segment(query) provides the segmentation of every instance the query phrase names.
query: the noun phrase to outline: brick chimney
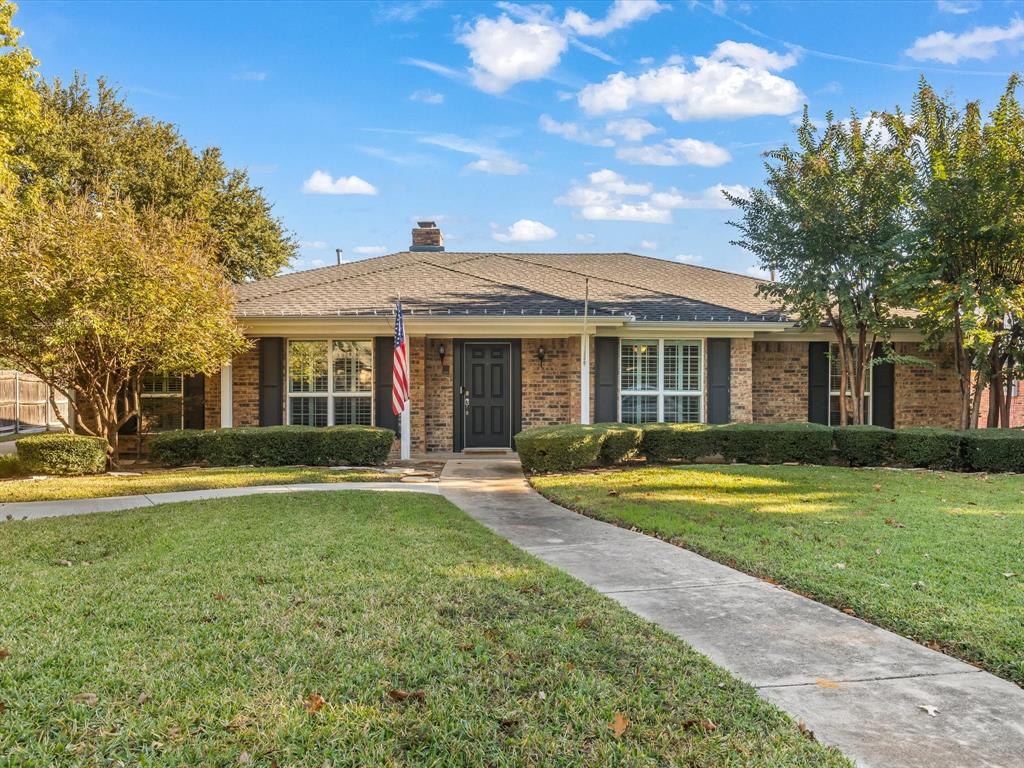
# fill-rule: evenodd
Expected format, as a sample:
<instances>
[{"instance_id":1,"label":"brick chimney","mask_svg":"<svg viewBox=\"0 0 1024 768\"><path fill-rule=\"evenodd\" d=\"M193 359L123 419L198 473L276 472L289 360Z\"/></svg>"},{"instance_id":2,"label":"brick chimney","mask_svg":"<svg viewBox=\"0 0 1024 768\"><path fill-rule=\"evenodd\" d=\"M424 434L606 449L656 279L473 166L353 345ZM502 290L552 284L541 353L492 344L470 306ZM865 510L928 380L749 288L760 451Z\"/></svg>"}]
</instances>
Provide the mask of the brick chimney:
<instances>
[{"instance_id":1,"label":"brick chimney","mask_svg":"<svg viewBox=\"0 0 1024 768\"><path fill-rule=\"evenodd\" d=\"M431 251L435 252L440 251L444 251L443 236L441 231L433 220L417 221L417 227L412 229L412 243L409 250L414 252Z\"/></svg>"}]
</instances>

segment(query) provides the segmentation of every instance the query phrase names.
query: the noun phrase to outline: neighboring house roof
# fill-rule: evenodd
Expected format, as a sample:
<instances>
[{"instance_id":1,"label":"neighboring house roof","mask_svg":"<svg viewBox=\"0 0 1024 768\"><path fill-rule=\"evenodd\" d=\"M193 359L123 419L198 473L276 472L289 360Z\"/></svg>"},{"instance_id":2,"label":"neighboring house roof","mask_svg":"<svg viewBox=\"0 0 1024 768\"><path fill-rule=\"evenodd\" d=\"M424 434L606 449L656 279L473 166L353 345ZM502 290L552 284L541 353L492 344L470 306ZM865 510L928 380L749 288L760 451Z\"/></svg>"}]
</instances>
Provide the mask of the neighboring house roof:
<instances>
[{"instance_id":1,"label":"neighboring house roof","mask_svg":"<svg viewBox=\"0 0 1024 768\"><path fill-rule=\"evenodd\" d=\"M237 313L242 316L306 316L387 314L393 310L396 295L401 294L404 309L411 314L472 316L495 315L552 316L583 315L585 278L589 278L589 311L592 316L631 316L639 321L706 322L785 321L767 300L757 295L758 279L713 269L625 253L600 254L412 252L407 251L355 262L291 273L237 287Z\"/></svg>"}]
</instances>

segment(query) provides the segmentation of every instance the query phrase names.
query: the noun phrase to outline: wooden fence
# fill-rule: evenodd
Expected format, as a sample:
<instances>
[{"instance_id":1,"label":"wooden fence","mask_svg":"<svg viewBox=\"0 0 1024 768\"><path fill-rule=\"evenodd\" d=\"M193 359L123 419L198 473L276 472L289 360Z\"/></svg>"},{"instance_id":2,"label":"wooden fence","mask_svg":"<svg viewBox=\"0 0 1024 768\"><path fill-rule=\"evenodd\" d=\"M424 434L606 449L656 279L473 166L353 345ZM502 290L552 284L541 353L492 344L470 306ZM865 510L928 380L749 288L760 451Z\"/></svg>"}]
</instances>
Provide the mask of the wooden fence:
<instances>
[{"instance_id":1,"label":"wooden fence","mask_svg":"<svg viewBox=\"0 0 1024 768\"><path fill-rule=\"evenodd\" d=\"M33 375L11 370L0 370L0 434L35 432L62 426L49 400L49 388L45 383ZM67 398L54 391L54 399L63 417L67 420L69 411Z\"/></svg>"}]
</instances>

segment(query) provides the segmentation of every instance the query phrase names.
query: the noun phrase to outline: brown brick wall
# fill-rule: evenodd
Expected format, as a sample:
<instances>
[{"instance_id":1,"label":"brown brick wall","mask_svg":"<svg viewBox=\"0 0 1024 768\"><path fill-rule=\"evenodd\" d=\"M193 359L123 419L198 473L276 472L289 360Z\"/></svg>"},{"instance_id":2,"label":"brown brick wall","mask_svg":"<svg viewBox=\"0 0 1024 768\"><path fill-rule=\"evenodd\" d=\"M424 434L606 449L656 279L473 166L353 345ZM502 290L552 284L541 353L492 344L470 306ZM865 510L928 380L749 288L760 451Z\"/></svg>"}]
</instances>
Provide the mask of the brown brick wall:
<instances>
[{"instance_id":1,"label":"brown brick wall","mask_svg":"<svg viewBox=\"0 0 1024 768\"><path fill-rule=\"evenodd\" d=\"M426 340L424 336L408 337L409 386L410 392L410 447L412 453L423 453L426 449L426 429L427 413L426 390Z\"/></svg>"},{"instance_id":2,"label":"brown brick wall","mask_svg":"<svg viewBox=\"0 0 1024 768\"><path fill-rule=\"evenodd\" d=\"M957 428L959 424L959 385L953 365L952 348L944 344L933 350L922 350L917 342L898 342L895 346L896 354L912 356L931 362L934 366L908 365L896 365L895 370L895 424L896 428L923 426Z\"/></svg>"},{"instance_id":3,"label":"brown brick wall","mask_svg":"<svg viewBox=\"0 0 1024 768\"><path fill-rule=\"evenodd\" d=\"M425 368L426 389L425 394L425 437L427 452L450 452L453 447L453 385L454 367L452 338L432 338L427 342ZM443 344L446 354L442 362L439 356L438 349Z\"/></svg>"},{"instance_id":4,"label":"brown brick wall","mask_svg":"<svg viewBox=\"0 0 1024 768\"><path fill-rule=\"evenodd\" d=\"M730 419L734 422L750 423L753 419L753 342L749 339L733 338L730 343Z\"/></svg>"},{"instance_id":5,"label":"brown brick wall","mask_svg":"<svg viewBox=\"0 0 1024 768\"><path fill-rule=\"evenodd\" d=\"M524 338L522 342L522 428L555 424L576 423L580 422L580 338L574 337L536 339ZM593 417L593 342L591 348L591 420ZM542 345L545 351L545 359L542 365L538 358L538 352Z\"/></svg>"},{"instance_id":6,"label":"brown brick wall","mask_svg":"<svg viewBox=\"0 0 1024 768\"><path fill-rule=\"evenodd\" d=\"M254 343L252 347L232 359L232 418L234 427L259 425L259 339L251 339ZM220 371L205 377L204 403L205 423L207 428L220 428Z\"/></svg>"},{"instance_id":7,"label":"brown brick wall","mask_svg":"<svg viewBox=\"0 0 1024 768\"><path fill-rule=\"evenodd\" d=\"M1019 395L1011 397L1009 419L1010 417L1010 427L1020 427L1024 426L1024 380L1017 383ZM981 396L978 424L983 427L987 424L989 409L989 388L986 388Z\"/></svg>"},{"instance_id":8,"label":"brown brick wall","mask_svg":"<svg viewBox=\"0 0 1024 768\"><path fill-rule=\"evenodd\" d=\"M808 342L783 342L754 340L753 344L752 365L752 393L751 400L753 421L759 423L788 422L806 422L808 410Z\"/></svg>"}]
</instances>

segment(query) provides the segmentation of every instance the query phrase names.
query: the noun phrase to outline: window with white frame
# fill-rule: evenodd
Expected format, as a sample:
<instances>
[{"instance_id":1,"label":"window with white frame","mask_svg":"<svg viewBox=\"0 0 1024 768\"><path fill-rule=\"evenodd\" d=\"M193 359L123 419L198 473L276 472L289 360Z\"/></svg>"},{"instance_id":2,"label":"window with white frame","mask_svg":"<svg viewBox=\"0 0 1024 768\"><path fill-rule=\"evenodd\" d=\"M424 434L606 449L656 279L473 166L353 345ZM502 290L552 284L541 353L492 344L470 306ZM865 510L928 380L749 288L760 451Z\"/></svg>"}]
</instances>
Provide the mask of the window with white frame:
<instances>
[{"instance_id":1,"label":"window with white frame","mask_svg":"<svg viewBox=\"0 0 1024 768\"><path fill-rule=\"evenodd\" d=\"M184 426L183 387L183 376L179 373L149 373L144 375L142 380L140 410L144 432L155 432L180 429Z\"/></svg>"},{"instance_id":2,"label":"window with white frame","mask_svg":"<svg viewBox=\"0 0 1024 768\"><path fill-rule=\"evenodd\" d=\"M330 425L372 425L372 392L373 346L370 340L291 340L288 344L288 400L289 424L322 427Z\"/></svg>"},{"instance_id":3,"label":"window with white frame","mask_svg":"<svg viewBox=\"0 0 1024 768\"><path fill-rule=\"evenodd\" d=\"M702 345L701 341L667 339L623 339L620 343L620 420L628 423L677 422L699 422L703 420L703 374Z\"/></svg>"},{"instance_id":4,"label":"window with white frame","mask_svg":"<svg viewBox=\"0 0 1024 768\"><path fill-rule=\"evenodd\" d=\"M839 358L839 349L837 344L830 344L830 374L829 378L830 386L829 426L840 426L840 397L842 385L842 370ZM871 397L874 366L869 366L864 391L864 415L866 424L872 423L872 415ZM852 398L852 381L846 389L846 395L848 399L848 406ZM848 423L852 423L852 413L848 411Z\"/></svg>"}]
</instances>

